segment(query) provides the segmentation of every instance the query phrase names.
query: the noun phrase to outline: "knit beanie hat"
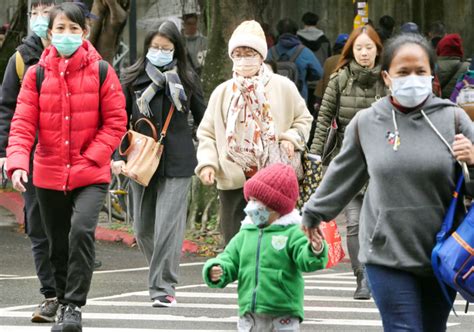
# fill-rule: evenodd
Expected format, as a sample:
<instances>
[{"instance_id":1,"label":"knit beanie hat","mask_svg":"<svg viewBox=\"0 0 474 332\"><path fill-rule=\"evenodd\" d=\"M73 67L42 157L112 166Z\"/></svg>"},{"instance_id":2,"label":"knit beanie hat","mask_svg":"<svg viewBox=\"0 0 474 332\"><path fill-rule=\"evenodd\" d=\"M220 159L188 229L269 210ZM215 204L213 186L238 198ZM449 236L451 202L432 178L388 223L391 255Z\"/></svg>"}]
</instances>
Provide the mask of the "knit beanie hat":
<instances>
[{"instance_id":1,"label":"knit beanie hat","mask_svg":"<svg viewBox=\"0 0 474 332\"><path fill-rule=\"evenodd\" d=\"M249 47L254 49L266 60L268 50L264 31L263 30L259 23L253 20L242 22L234 31L229 41L228 48L228 53L230 57L234 49L238 47Z\"/></svg>"},{"instance_id":2,"label":"knit beanie hat","mask_svg":"<svg viewBox=\"0 0 474 332\"><path fill-rule=\"evenodd\" d=\"M463 58L464 55L462 43L462 40L459 34L448 34L442 38L437 45L436 52L438 56L454 56L458 57Z\"/></svg>"},{"instance_id":3,"label":"knit beanie hat","mask_svg":"<svg viewBox=\"0 0 474 332\"><path fill-rule=\"evenodd\" d=\"M269 208L277 212L281 215L285 215L291 212L295 207L299 194L299 188L296 174L292 167L282 164L273 164L265 168L264 168L259 171L244 184L244 196L247 201L252 197L260 201Z\"/></svg>"}]
</instances>

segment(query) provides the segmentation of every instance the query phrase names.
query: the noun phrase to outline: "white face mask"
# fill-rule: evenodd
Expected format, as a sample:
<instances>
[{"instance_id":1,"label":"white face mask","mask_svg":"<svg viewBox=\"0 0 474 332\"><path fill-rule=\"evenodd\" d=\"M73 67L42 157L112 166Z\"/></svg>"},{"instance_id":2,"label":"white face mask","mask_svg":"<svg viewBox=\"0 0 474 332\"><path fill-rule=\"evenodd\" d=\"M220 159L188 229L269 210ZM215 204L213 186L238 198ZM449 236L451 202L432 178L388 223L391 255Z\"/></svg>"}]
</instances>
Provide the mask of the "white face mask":
<instances>
[{"instance_id":1,"label":"white face mask","mask_svg":"<svg viewBox=\"0 0 474 332\"><path fill-rule=\"evenodd\" d=\"M246 57L234 58L232 59L233 63L233 71L237 73L239 75L245 77L250 77L255 75L259 70L262 64L262 59L258 56L254 56L256 57Z\"/></svg>"},{"instance_id":2,"label":"white face mask","mask_svg":"<svg viewBox=\"0 0 474 332\"><path fill-rule=\"evenodd\" d=\"M432 76L424 76L412 74L412 75L400 77L396 77L392 78L387 74L390 78L392 83L391 88L392 95L400 105L409 108L415 107L421 104L432 92Z\"/></svg>"}]
</instances>

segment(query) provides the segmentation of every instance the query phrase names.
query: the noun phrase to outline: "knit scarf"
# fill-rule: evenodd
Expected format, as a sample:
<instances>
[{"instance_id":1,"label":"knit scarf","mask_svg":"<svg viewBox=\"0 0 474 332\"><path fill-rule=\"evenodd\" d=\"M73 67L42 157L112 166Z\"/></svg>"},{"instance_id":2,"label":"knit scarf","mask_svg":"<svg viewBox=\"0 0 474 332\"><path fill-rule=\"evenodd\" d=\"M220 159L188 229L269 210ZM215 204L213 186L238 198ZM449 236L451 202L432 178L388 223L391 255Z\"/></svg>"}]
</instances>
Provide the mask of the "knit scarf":
<instances>
[{"instance_id":1,"label":"knit scarf","mask_svg":"<svg viewBox=\"0 0 474 332\"><path fill-rule=\"evenodd\" d=\"M140 113L149 118L153 117L153 113L150 107L150 103L156 94L158 92L167 87L166 93L175 106L177 111L184 112L184 106L187 99L183 86L177 72L176 59L172 63L163 69L167 70L163 73L156 67L148 61L146 62L145 71L152 81L152 83L148 86L137 100L137 103Z\"/></svg>"},{"instance_id":2,"label":"knit scarf","mask_svg":"<svg viewBox=\"0 0 474 332\"><path fill-rule=\"evenodd\" d=\"M266 65L262 65L258 74L250 78L239 76L234 71L233 78L233 93L229 111L227 115L226 137L227 139L227 154L228 158L237 164L245 171L250 171L252 167L263 168L268 159L269 153L269 145L276 142L274 122L270 110L270 105L267 100L264 89L270 78L270 73Z\"/></svg>"}]
</instances>

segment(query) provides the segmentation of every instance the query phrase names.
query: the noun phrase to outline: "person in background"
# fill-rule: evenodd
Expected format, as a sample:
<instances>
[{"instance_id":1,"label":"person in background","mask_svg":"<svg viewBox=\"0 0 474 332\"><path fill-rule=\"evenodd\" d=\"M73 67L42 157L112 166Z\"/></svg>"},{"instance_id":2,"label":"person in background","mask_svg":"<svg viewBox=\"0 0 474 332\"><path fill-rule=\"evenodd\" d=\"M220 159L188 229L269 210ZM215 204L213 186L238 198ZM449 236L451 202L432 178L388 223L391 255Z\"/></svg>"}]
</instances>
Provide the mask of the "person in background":
<instances>
[{"instance_id":1,"label":"person in background","mask_svg":"<svg viewBox=\"0 0 474 332\"><path fill-rule=\"evenodd\" d=\"M470 178L465 184L466 193L471 195L474 191L474 156L472 146L474 138L474 127L465 112L447 100L440 99L433 95L431 82L435 64L435 55L429 41L419 34L400 34L385 44L381 62L384 81L392 93L356 114L346 129L342 150L331 163L317 190L304 207L303 224L307 230L316 229L321 221L334 219L369 181L362 208L361 219L359 260L365 265L371 290L382 319L384 331L446 331L446 325L452 305L447 301L433 272L431 261L431 253L436 243L436 237L449 206L460 171L459 162L466 162L469 168ZM454 302L455 290L448 289L450 300ZM455 224L459 223L461 214L457 214Z\"/></svg>"},{"instance_id":2,"label":"person in background","mask_svg":"<svg viewBox=\"0 0 474 332\"><path fill-rule=\"evenodd\" d=\"M340 143L345 134L345 129L359 111L368 107L375 101L384 96L386 92L381 75L380 57L383 47L380 39L374 29L369 26L363 26L352 31L345 45L335 72L331 77L324 95L319 115L314 138L309 152L322 156L328 137L327 133L333 119L338 111L338 139ZM353 299L370 299L370 291L367 285L363 264L358 260L359 250L359 222L362 203L364 197L363 190L350 201L344 211L347 224L347 245L352 269L357 279L357 286ZM340 144L336 147L335 156L340 148ZM329 160L323 160L325 165Z\"/></svg>"},{"instance_id":3,"label":"person in background","mask_svg":"<svg viewBox=\"0 0 474 332\"><path fill-rule=\"evenodd\" d=\"M285 77L273 73L264 62L268 51L264 31L256 21L244 21L234 31L228 43L228 54L233 63L232 78L221 84L212 92L206 112L197 132L199 143L197 154L198 164L195 171L204 185L213 185L216 180L220 203L219 212L219 220L225 244L229 243L232 238L239 230L241 221L245 216L243 211L246 205L243 190L245 180L252 177L257 171L268 165L270 153L286 154L288 158L292 158L296 151L302 151L310 130L312 118L295 84ZM269 149L275 145L279 148L277 151Z\"/></svg>"},{"instance_id":4,"label":"person in background","mask_svg":"<svg viewBox=\"0 0 474 332\"><path fill-rule=\"evenodd\" d=\"M1 26L0 29L0 48L2 47L5 40L6 35L7 31L7 29L3 26Z\"/></svg>"},{"instance_id":5,"label":"person in background","mask_svg":"<svg viewBox=\"0 0 474 332\"><path fill-rule=\"evenodd\" d=\"M183 33L185 41L186 47L190 60L192 67L198 75L202 75L202 68L203 68L208 48L208 41L207 37L203 36L198 30L198 15L194 13L190 14L183 15Z\"/></svg>"},{"instance_id":6,"label":"person in background","mask_svg":"<svg viewBox=\"0 0 474 332\"><path fill-rule=\"evenodd\" d=\"M468 61L464 61L464 51L461 38L459 34L448 34L439 41L436 49L437 59L437 74L440 84L442 92L442 98L450 98L459 77L466 72L470 64Z\"/></svg>"},{"instance_id":7,"label":"person in background","mask_svg":"<svg viewBox=\"0 0 474 332\"><path fill-rule=\"evenodd\" d=\"M434 21L436 22L431 23L427 34L430 41L435 51L439 42L447 33L446 28L443 22L439 21Z\"/></svg>"},{"instance_id":8,"label":"person in background","mask_svg":"<svg viewBox=\"0 0 474 332\"><path fill-rule=\"evenodd\" d=\"M32 1L29 13L29 24L32 34L24 38L21 44L17 47L17 51L10 58L6 67L0 94L0 169L4 165L6 158L6 152L12 119L14 115L17 101L24 75L30 66L35 65L39 60L44 49L50 45L48 34L49 15L54 5L54 1ZM32 173L30 173L28 180L25 184L26 191L22 193L24 202L25 222L25 230L32 244L32 252L37 276L41 285L40 292L45 298L36 309L31 318L31 322L53 322L59 305L56 295L56 286L49 254L50 247L47 236L42 223L39 206L33 181ZM33 155L30 157L30 167L32 170Z\"/></svg>"},{"instance_id":9,"label":"person in background","mask_svg":"<svg viewBox=\"0 0 474 332\"><path fill-rule=\"evenodd\" d=\"M131 182L133 209L134 230L138 245L144 255L149 266L148 288L153 307L168 307L176 305L175 289L179 275L179 263L186 225L189 190L194 169L197 165L195 149L192 138L192 129L187 120L191 114L196 125L200 123L205 111L205 104L199 78L189 66L186 55L185 45L178 29L172 21L165 21L158 29L150 32L145 39L143 55L135 64L125 70L121 80L127 101L126 106L130 126L141 133L151 136L151 129L144 125L136 126L137 121L144 118L150 120L156 129L157 133L161 133L165 122L173 108L166 136L163 141L163 154L157 169L146 187L135 182ZM112 168L115 174L119 174L125 165L124 161L115 161ZM179 91L175 94L169 91Z\"/></svg>"},{"instance_id":10,"label":"person in background","mask_svg":"<svg viewBox=\"0 0 474 332\"><path fill-rule=\"evenodd\" d=\"M31 67L25 74L11 126L7 150L8 175L12 178L13 187L20 192L36 189L43 224L47 235L50 248L50 261L53 266L57 298L60 304L52 331L82 331L81 307L85 305L91 282L95 257L94 236L99 213L103 205L111 175L109 163L112 154L126 130L125 100L117 77L112 67L108 66L107 74L101 86L99 82L99 62L102 58L85 38L88 32L83 13L79 7L72 3L66 2L52 8L50 12L47 35L52 44L44 50L38 64ZM30 157L36 136L38 141L34 155L33 189L29 186L31 173ZM39 77L44 77L38 89L37 84Z\"/></svg>"},{"instance_id":11,"label":"person in background","mask_svg":"<svg viewBox=\"0 0 474 332\"><path fill-rule=\"evenodd\" d=\"M303 46L304 48L296 59L295 63L298 70L298 85L300 93L306 102L308 101L308 81L315 81L320 80L323 74L323 70L320 63L312 51L306 47ZM277 25L278 39L277 44L269 50L266 60L271 61L276 61L272 55L272 49L275 49L277 54L282 58L290 59L293 54L302 43L297 35L298 27L296 23L288 18L286 18L279 21Z\"/></svg>"},{"instance_id":12,"label":"person in background","mask_svg":"<svg viewBox=\"0 0 474 332\"><path fill-rule=\"evenodd\" d=\"M474 53L471 58L471 60L470 65L468 69L458 80L452 93L450 97L450 100L455 103L457 102L457 98L461 89L467 85L465 84L474 85Z\"/></svg>"},{"instance_id":13,"label":"person in background","mask_svg":"<svg viewBox=\"0 0 474 332\"><path fill-rule=\"evenodd\" d=\"M306 12L302 17L302 21L304 25L303 29L298 30L297 35L301 42L313 52L322 65L328 57L331 56L331 47L329 39L325 35L323 31L317 28L319 17L317 14L310 12Z\"/></svg>"},{"instance_id":14,"label":"person in background","mask_svg":"<svg viewBox=\"0 0 474 332\"><path fill-rule=\"evenodd\" d=\"M260 23L265 35L267 46L268 50L269 49L275 45L275 41L276 39L272 31L270 24L263 22L261 23Z\"/></svg>"},{"instance_id":15,"label":"person in background","mask_svg":"<svg viewBox=\"0 0 474 332\"><path fill-rule=\"evenodd\" d=\"M394 18L388 15L383 15L379 20L379 26L376 30L383 44L387 40L392 36L395 25L395 21Z\"/></svg>"},{"instance_id":16,"label":"person in background","mask_svg":"<svg viewBox=\"0 0 474 332\"><path fill-rule=\"evenodd\" d=\"M299 195L298 182L295 172L289 165L273 164L259 171L244 184L244 195L248 203L244 210L247 215L243 221L239 232L219 256L207 261L203 268L203 278L210 288L223 288L238 279L239 284L238 293L239 311L238 332L260 331L295 332L300 331L300 323L304 317L304 283L302 272L311 272L325 268L328 260L328 246L318 228L307 234L309 241L301 229L301 217L295 206Z\"/></svg>"},{"instance_id":17,"label":"person in background","mask_svg":"<svg viewBox=\"0 0 474 332\"><path fill-rule=\"evenodd\" d=\"M400 33L410 33L419 34L421 33L417 24L413 22L407 22L403 24L402 25L400 28Z\"/></svg>"}]
</instances>

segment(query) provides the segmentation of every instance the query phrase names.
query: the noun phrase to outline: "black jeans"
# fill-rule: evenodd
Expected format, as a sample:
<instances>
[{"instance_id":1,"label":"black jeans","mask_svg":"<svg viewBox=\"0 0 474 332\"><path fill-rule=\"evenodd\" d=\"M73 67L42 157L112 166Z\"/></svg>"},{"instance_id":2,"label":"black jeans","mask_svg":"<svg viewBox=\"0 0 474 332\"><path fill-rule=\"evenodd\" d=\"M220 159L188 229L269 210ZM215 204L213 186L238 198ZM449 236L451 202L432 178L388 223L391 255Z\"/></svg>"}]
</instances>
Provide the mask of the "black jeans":
<instances>
[{"instance_id":1,"label":"black jeans","mask_svg":"<svg viewBox=\"0 0 474 332\"><path fill-rule=\"evenodd\" d=\"M50 244L50 258L53 268L56 284L56 293L60 302L64 304L72 303L78 306L85 305L92 277L95 254L94 243L95 239L94 235L98 220L98 216L103 204L107 190L107 184L98 184L79 188L67 192L37 188L37 192L41 213Z\"/></svg>"},{"instance_id":2,"label":"black jeans","mask_svg":"<svg viewBox=\"0 0 474 332\"><path fill-rule=\"evenodd\" d=\"M24 200L25 230L32 244L32 252L36 269L36 273L41 285L40 291L44 296L46 298L51 298L56 296L55 280L49 254L49 242L42 222L39 205L36 195L36 190L32 182L32 177L30 176L27 183L25 183L26 192L22 194Z\"/></svg>"}]
</instances>

